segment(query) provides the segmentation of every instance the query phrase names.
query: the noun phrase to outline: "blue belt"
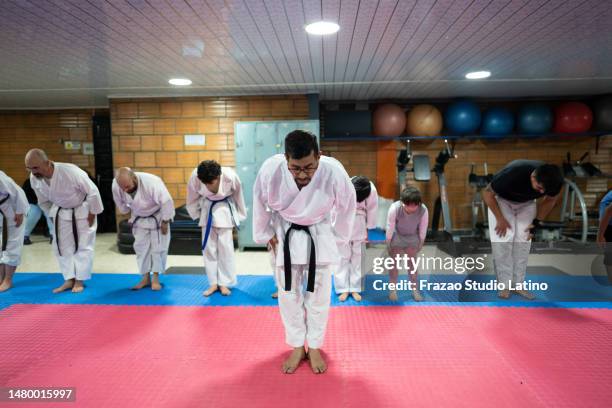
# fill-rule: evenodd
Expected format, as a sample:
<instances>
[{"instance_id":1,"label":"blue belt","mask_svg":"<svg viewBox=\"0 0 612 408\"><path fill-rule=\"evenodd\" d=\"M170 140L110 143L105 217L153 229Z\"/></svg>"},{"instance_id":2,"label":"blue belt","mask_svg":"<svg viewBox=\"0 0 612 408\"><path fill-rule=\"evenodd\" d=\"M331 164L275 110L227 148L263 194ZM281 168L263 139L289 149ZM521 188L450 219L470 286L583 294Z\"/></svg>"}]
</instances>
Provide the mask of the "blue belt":
<instances>
[{"instance_id":1,"label":"blue belt","mask_svg":"<svg viewBox=\"0 0 612 408\"><path fill-rule=\"evenodd\" d=\"M230 212L233 224L239 230L239 226L234 216L231 204L229 201L229 197L219 200L212 200L208 199L211 203L208 213L208 216L205 231L205 235L203 240L201 249L204 251L209 237L212 226L213 216L213 208L217 203L222 202L227 202Z\"/></svg>"}]
</instances>

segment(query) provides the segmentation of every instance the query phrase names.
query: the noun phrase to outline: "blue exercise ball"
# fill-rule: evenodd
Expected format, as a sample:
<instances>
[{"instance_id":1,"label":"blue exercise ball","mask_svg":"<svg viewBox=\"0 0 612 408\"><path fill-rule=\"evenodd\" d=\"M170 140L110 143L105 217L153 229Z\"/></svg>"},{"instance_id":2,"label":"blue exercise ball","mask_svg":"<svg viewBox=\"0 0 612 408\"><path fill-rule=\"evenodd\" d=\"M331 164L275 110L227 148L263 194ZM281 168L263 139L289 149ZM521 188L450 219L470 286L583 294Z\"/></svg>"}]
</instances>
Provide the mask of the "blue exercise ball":
<instances>
[{"instance_id":1,"label":"blue exercise ball","mask_svg":"<svg viewBox=\"0 0 612 408\"><path fill-rule=\"evenodd\" d=\"M542 134L550 132L553 124L553 114L551 109L546 105L538 103L532 103L521 106L518 115L518 132L524 134Z\"/></svg>"},{"instance_id":2,"label":"blue exercise ball","mask_svg":"<svg viewBox=\"0 0 612 408\"><path fill-rule=\"evenodd\" d=\"M483 116L481 130L481 134L494 137L502 137L511 134L514 127L514 118L512 113L508 109L500 107L494 107L487 110Z\"/></svg>"},{"instance_id":3,"label":"blue exercise ball","mask_svg":"<svg viewBox=\"0 0 612 408\"><path fill-rule=\"evenodd\" d=\"M474 102L466 100L461 100L450 104L445 113L445 123L448 133L452 134L463 135L473 133L480 127L481 117L480 109Z\"/></svg>"}]
</instances>

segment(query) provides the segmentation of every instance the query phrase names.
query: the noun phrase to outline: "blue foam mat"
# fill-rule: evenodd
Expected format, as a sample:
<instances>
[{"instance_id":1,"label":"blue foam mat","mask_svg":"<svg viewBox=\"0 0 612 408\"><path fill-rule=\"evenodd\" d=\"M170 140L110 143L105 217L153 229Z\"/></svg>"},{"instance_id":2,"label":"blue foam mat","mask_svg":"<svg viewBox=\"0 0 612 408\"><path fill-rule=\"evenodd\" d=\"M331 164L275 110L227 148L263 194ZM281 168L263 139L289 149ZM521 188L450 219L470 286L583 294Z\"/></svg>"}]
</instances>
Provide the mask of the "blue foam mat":
<instances>
[{"instance_id":1,"label":"blue foam mat","mask_svg":"<svg viewBox=\"0 0 612 408\"><path fill-rule=\"evenodd\" d=\"M207 299L201 295L208 285L205 275L162 275L163 290L156 292L146 289L135 291L128 289L141 278L133 274L95 274L91 280L86 282L86 289L83 293L75 294L68 292L53 294L51 290L62 283L61 274L37 273L17 273L14 279L15 287L5 293L0 293L0 309L19 303L38 304L98 304L123 305L227 306L275 306L278 302L270 296L274 289L274 282L271 276L240 275L231 296L226 297L216 293ZM399 302L393 303L387 299L388 291L374 291L373 284L376 279L387 283L387 276L368 276L362 302L356 302L350 298L345 302L339 302L336 296L332 296L332 306L411 305L515 306L528 307L575 307L612 308L612 288L604 277L598 278L583 276L527 275L532 282L547 282L549 287L547 291L533 291L538 299L529 301L515 295L508 300L497 299L496 291L441 290L423 291L425 302L414 302L409 291L399 291ZM490 281L493 277L489 275L419 275L420 279L435 282L461 283L468 279L480 282Z\"/></svg>"}]
</instances>

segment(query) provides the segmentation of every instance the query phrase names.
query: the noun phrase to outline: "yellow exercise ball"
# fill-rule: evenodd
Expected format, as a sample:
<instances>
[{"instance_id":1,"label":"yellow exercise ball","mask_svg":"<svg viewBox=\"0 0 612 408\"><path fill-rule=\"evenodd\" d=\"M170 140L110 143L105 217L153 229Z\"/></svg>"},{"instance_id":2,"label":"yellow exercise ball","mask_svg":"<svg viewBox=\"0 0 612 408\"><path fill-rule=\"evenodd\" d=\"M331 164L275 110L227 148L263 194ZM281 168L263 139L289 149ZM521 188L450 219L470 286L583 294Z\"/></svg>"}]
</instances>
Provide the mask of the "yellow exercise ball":
<instances>
[{"instance_id":1,"label":"yellow exercise ball","mask_svg":"<svg viewBox=\"0 0 612 408\"><path fill-rule=\"evenodd\" d=\"M422 104L414 107L408 112L406 122L407 124L406 131L409 135L420 136L435 136L439 135L443 127L443 118L441 113L435 106L427 104Z\"/></svg>"}]
</instances>

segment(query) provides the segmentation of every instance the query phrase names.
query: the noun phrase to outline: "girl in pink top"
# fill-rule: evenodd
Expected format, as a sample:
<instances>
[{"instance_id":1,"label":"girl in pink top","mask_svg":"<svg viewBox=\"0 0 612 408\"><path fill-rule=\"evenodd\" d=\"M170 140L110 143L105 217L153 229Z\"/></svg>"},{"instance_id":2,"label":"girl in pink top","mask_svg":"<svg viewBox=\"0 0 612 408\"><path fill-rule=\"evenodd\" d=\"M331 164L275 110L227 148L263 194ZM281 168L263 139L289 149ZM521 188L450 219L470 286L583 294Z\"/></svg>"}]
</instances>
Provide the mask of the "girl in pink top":
<instances>
[{"instance_id":1,"label":"girl in pink top","mask_svg":"<svg viewBox=\"0 0 612 408\"><path fill-rule=\"evenodd\" d=\"M395 202L390 206L387 219L386 238L390 257L395 258L399 254L403 259L403 255L408 255L408 267L407 271L411 280L415 285L412 291L412 295L415 301L422 301L423 297L418 289L417 272L412 261L418 252L422 249L426 236L428 224L428 211L426 206L422 202L422 197L420 191L415 187L408 186L400 193L400 200ZM389 281L392 283L397 283L398 275L398 269L395 267L389 271ZM390 290L389 297L390 301L397 301L398 298L396 290Z\"/></svg>"}]
</instances>

